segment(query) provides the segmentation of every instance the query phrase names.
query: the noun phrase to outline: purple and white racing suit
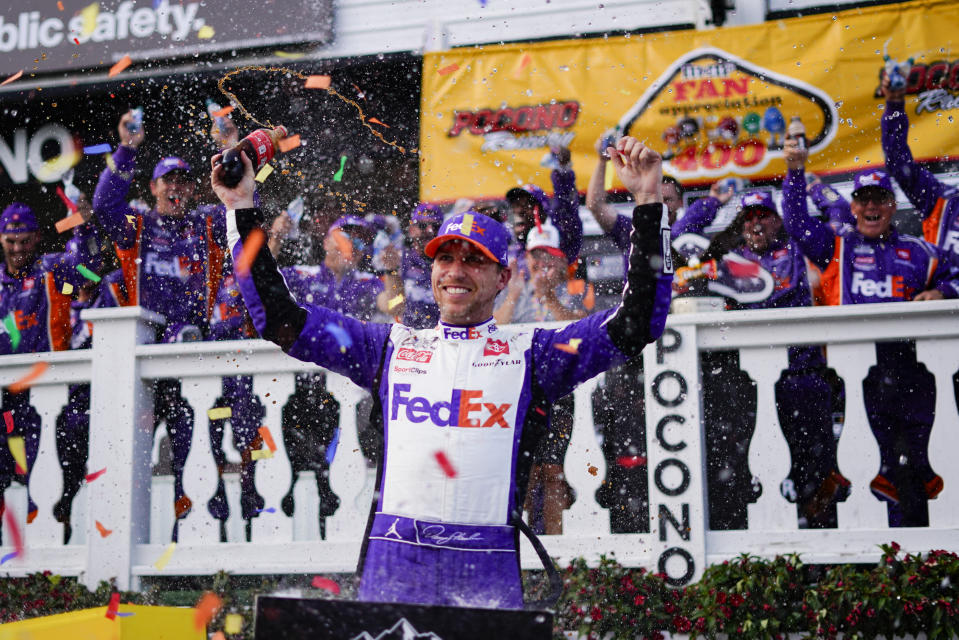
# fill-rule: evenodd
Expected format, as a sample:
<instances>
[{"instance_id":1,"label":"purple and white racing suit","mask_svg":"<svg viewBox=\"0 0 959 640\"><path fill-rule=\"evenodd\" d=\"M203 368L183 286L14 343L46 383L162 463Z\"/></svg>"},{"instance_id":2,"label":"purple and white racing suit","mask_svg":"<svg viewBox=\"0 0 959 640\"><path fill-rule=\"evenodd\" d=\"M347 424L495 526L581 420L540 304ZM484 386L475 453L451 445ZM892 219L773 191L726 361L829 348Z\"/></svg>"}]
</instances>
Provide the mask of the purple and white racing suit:
<instances>
[{"instance_id":1,"label":"purple and white racing suit","mask_svg":"<svg viewBox=\"0 0 959 640\"><path fill-rule=\"evenodd\" d=\"M664 273L660 227L666 208L657 203L635 208L630 267L621 303L616 308L589 316L560 329L516 331L497 327L492 320L470 327L444 324L420 331L403 325L365 323L322 307L295 302L268 251L261 248L248 275L238 275L237 282L258 332L298 359L315 362L372 391L384 428L384 451L379 470L379 491L365 541L359 597L371 601L518 608L523 606L518 553L518 534L513 515L522 503L532 449L546 428L532 416L573 390L576 385L638 354L662 333L669 302L671 273ZM242 250L242 240L264 220L257 208L228 212L228 240L234 256ZM579 339L576 355L555 348Z\"/></svg>"}]
</instances>

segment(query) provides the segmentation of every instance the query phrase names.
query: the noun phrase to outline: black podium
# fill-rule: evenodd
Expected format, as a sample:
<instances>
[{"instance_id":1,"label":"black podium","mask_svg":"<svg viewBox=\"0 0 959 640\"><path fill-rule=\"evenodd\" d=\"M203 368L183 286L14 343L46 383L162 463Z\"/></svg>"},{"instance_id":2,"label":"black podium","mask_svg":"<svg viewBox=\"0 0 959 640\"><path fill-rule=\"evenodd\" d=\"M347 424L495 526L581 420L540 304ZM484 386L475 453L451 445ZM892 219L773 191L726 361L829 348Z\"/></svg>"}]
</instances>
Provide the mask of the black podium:
<instances>
[{"instance_id":1,"label":"black podium","mask_svg":"<svg viewBox=\"0 0 959 640\"><path fill-rule=\"evenodd\" d=\"M503 610L377 603L335 600L257 596L253 637L257 640L492 640L498 639L523 640L551 640L553 619L551 613L543 611Z\"/></svg>"}]
</instances>

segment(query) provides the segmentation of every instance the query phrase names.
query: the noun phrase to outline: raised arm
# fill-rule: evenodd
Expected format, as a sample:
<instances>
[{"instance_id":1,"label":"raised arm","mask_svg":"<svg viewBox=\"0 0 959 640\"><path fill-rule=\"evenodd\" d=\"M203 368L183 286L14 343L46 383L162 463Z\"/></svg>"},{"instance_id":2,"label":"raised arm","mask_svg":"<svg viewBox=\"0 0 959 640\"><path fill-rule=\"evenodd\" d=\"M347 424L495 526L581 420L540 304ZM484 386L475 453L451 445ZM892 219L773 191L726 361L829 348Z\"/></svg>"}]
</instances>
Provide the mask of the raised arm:
<instances>
[{"instance_id":1,"label":"raised arm","mask_svg":"<svg viewBox=\"0 0 959 640\"><path fill-rule=\"evenodd\" d=\"M566 256L569 264L573 264L579 255L582 246L583 234L582 222L579 216L579 197L575 184L575 173L572 169L569 160L569 149L563 148L553 152L557 155L561 167L550 172L553 186L553 195L550 205L550 219L560 232L561 248Z\"/></svg>"},{"instance_id":2,"label":"raised arm","mask_svg":"<svg viewBox=\"0 0 959 640\"><path fill-rule=\"evenodd\" d=\"M133 178L137 149L144 139L145 134L142 127L132 133L127 126L132 118L132 112L127 112L121 118L118 128L118 132L121 143L107 162L107 168L102 172L93 197L93 213L111 238L121 249L132 248L136 239L136 225L130 217L139 214L128 205L127 196Z\"/></svg>"},{"instance_id":3,"label":"raised arm","mask_svg":"<svg viewBox=\"0 0 959 640\"><path fill-rule=\"evenodd\" d=\"M887 99L885 111L881 119L881 139L887 170L894 178L922 218L926 219L933 211L938 200L945 191L947 187L930 172L915 162L908 144L909 120L904 108L903 92L890 90L888 78L883 77L882 90Z\"/></svg>"},{"instance_id":4,"label":"raised arm","mask_svg":"<svg viewBox=\"0 0 959 640\"><path fill-rule=\"evenodd\" d=\"M629 267L621 301L614 309L586 317L558 331L538 331L534 343L535 374L540 382L549 381L544 387L550 400L565 396L575 385L624 360L639 355L645 346L659 337L663 330L670 300L670 286L672 271L667 213L661 194L662 162L660 155L633 138L627 137L617 141L613 162L622 182L634 195L637 205L633 213L630 240Z\"/></svg>"},{"instance_id":5,"label":"raised arm","mask_svg":"<svg viewBox=\"0 0 959 640\"><path fill-rule=\"evenodd\" d=\"M851 212L850 204L845 198L829 185L823 183L818 180L810 185L807 190L813 202L836 232L846 225L855 225L855 218Z\"/></svg>"},{"instance_id":6,"label":"raised arm","mask_svg":"<svg viewBox=\"0 0 959 640\"><path fill-rule=\"evenodd\" d=\"M787 173L782 186L783 200L782 204L784 226L793 241L797 242L804 255L821 269L825 269L833 256L835 241L835 233L829 224L811 217L808 212L806 197L805 164L807 153L806 149L800 149L796 141L792 139L787 139L784 146L787 168Z\"/></svg>"},{"instance_id":7,"label":"raised arm","mask_svg":"<svg viewBox=\"0 0 959 640\"><path fill-rule=\"evenodd\" d=\"M371 389L379 369L389 333L389 325L368 324L319 306L300 306L293 297L265 242L261 242L250 262L243 256L245 245L257 228L263 233L264 216L261 211L253 206L253 166L245 154L241 154L246 170L242 181L231 189L222 184L223 170L217 154L212 160L211 181L214 191L227 208L227 239L233 259L236 282L258 333L264 338L277 344L290 355L299 359L312 362L347 376L361 387Z\"/></svg>"},{"instance_id":8,"label":"raised arm","mask_svg":"<svg viewBox=\"0 0 959 640\"><path fill-rule=\"evenodd\" d=\"M605 183L609 159L606 153L605 138L601 138L596 144L597 156L597 162L587 187L586 198L586 205L603 231L608 234L612 233L617 220L618 213L614 207L607 202Z\"/></svg>"}]
</instances>

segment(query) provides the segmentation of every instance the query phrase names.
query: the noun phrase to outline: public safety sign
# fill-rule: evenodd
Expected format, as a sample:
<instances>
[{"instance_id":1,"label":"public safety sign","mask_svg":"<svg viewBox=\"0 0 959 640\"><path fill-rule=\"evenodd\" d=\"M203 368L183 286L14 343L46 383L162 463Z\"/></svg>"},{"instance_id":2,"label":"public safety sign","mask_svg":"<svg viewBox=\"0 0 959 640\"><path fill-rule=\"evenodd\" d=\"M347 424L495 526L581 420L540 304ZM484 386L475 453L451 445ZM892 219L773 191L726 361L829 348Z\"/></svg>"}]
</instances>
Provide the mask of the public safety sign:
<instances>
[{"instance_id":1,"label":"public safety sign","mask_svg":"<svg viewBox=\"0 0 959 640\"><path fill-rule=\"evenodd\" d=\"M810 153L809 170L820 174L844 172L884 164L878 127L884 103L878 92L880 73L889 61L900 64L907 81L907 109L911 124L909 143L919 160L959 158L959 65L953 37L959 26L959 3L928 1L879 6L707 31L688 30L603 39L591 39L457 49L424 55L421 127L421 198L428 201L502 197L509 188L531 182L551 191L549 147L570 146L579 190L584 191L596 163L595 143L606 134L636 136L664 154L666 172L688 183L737 176L754 180L776 178L784 174L783 145L786 131L795 118L803 125Z\"/></svg>"}]
</instances>

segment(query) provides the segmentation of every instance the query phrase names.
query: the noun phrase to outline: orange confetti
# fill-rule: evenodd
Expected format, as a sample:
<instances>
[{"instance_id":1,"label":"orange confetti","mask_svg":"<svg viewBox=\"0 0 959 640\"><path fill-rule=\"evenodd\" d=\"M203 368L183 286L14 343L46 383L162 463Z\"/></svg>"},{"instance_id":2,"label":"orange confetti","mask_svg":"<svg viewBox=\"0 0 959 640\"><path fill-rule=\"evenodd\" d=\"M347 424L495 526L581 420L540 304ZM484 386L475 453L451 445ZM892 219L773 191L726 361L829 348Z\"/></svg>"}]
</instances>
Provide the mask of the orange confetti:
<instances>
[{"instance_id":1,"label":"orange confetti","mask_svg":"<svg viewBox=\"0 0 959 640\"><path fill-rule=\"evenodd\" d=\"M113 65L109 70L108 77L112 77L119 74L133 63L129 55L125 55L122 59Z\"/></svg>"},{"instance_id":2,"label":"orange confetti","mask_svg":"<svg viewBox=\"0 0 959 640\"><path fill-rule=\"evenodd\" d=\"M456 71L460 68L459 65L454 63L446 67L444 67L438 70L438 75L448 75Z\"/></svg>"},{"instance_id":3,"label":"orange confetti","mask_svg":"<svg viewBox=\"0 0 959 640\"><path fill-rule=\"evenodd\" d=\"M300 136L297 134L292 136L287 137L280 140L278 146L280 151L285 153L300 146L301 142Z\"/></svg>"},{"instance_id":4,"label":"orange confetti","mask_svg":"<svg viewBox=\"0 0 959 640\"><path fill-rule=\"evenodd\" d=\"M330 579L319 576L315 576L312 580L311 584L314 588L328 591L334 594L340 594L340 588L337 583Z\"/></svg>"},{"instance_id":5,"label":"orange confetti","mask_svg":"<svg viewBox=\"0 0 959 640\"><path fill-rule=\"evenodd\" d=\"M114 621L118 613L118 609L120 602L120 593L113 593L106 611L105 617Z\"/></svg>"},{"instance_id":6,"label":"orange confetti","mask_svg":"<svg viewBox=\"0 0 959 640\"><path fill-rule=\"evenodd\" d=\"M95 472L85 475L85 482L93 482L107 471L106 467Z\"/></svg>"},{"instance_id":7,"label":"orange confetti","mask_svg":"<svg viewBox=\"0 0 959 640\"><path fill-rule=\"evenodd\" d=\"M29 388L34 380L42 376L50 365L46 362L38 362L28 371L26 375L8 386L9 391L13 393L19 393Z\"/></svg>"},{"instance_id":8,"label":"orange confetti","mask_svg":"<svg viewBox=\"0 0 959 640\"><path fill-rule=\"evenodd\" d=\"M564 352L574 355L578 353L578 345L570 344L554 344L555 348Z\"/></svg>"},{"instance_id":9,"label":"orange confetti","mask_svg":"<svg viewBox=\"0 0 959 640\"><path fill-rule=\"evenodd\" d=\"M81 225L84 221L82 215L78 213L73 213L73 214L56 222L55 226L57 233L62 233L75 227Z\"/></svg>"},{"instance_id":10,"label":"orange confetti","mask_svg":"<svg viewBox=\"0 0 959 640\"><path fill-rule=\"evenodd\" d=\"M238 274L245 275L249 274L252 263L263 244L266 237L262 229L256 228L251 231L243 245L242 251L236 262L236 270Z\"/></svg>"},{"instance_id":11,"label":"orange confetti","mask_svg":"<svg viewBox=\"0 0 959 640\"><path fill-rule=\"evenodd\" d=\"M101 537L105 538L112 534L113 530L107 529L105 527L100 521L95 521L95 525Z\"/></svg>"},{"instance_id":12,"label":"orange confetti","mask_svg":"<svg viewBox=\"0 0 959 640\"><path fill-rule=\"evenodd\" d=\"M620 456L615 460L619 466L626 468L632 468L647 464L647 458L643 456Z\"/></svg>"},{"instance_id":13,"label":"orange confetti","mask_svg":"<svg viewBox=\"0 0 959 640\"><path fill-rule=\"evenodd\" d=\"M15 73L2 82L0 82L0 86L2 86L13 82L20 78L23 74L23 70L19 70L19 71Z\"/></svg>"},{"instance_id":14,"label":"orange confetti","mask_svg":"<svg viewBox=\"0 0 959 640\"><path fill-rule=\"evenodd\" d=\"M513 73L512 76L515 79L520 79L522 72L531 62L531 57L529 53L526 53L522 58L519 65Z\"/></svg>"},{"instance_id":15,"label":"orange confetti","mask_svg":"<svg viewBox=\"0 0 959 640\"><path fill-rule=\"evenodd\" d=\"M304 85L304 88L309 89L329 89L331 82L331 77L326 75L311 75L306 78Z\"/></svg>"},{"instance_id":16,"label":"orange confetti","mask_svg":"<svg viewBox=\"0 0 959 640\"><path fill-rule=\"evenodd\" d=\"M211 114L214 118L223 117L231 113L234 109L233 105L228 105L216 111Z\"/></svg>"},{"instance_id":17,"label":"orange confetti","mask_svg":"<svg viewBox=\"0 0 959 640\"><path fill-rule=\"evenodd\" d=\"M58 0L57 2L57 6L59 11L64 11L64 6L62 2L62 0Z\"/></svg>"},{"instance_id":18,"label":"orange confetti","mask_svg":"<svg viewBox=\"0 0 959 640\"><path fill-rule=\"evenodd\" d=\"M456 477L457 473L455 469L443 451L436 451L434 455L441 468L448 477L452 478Z\"/></svg>"},{"instance_id":19,"label":"orange confetti","mask_svg":"<svg viewBox=\"0 0 959 640\"><path fill-rule=\"evenodd\" d=\"M378 119L374 117L370 117L372 118L369 118L368 122L372 124L377 124L383 126L387 128L391 128L389 126Z\"/></svg>"},{"instance_id":20,"label":"orange confetti","mask_svg":"<svg viewBox=\"0 0 959 640\"><path fill-rule=\"evenodd\" d=\"M261 426L258 431L264 442L268 448L272 452L276 452L277 448L273 438L267 426Z\"/></svg>"},{"instance_id":21,"label":"orange confetti","mask_svg":"<svg viewBox=\"0 0 959 640\"><path fill-rule=\"evenodd\" d=\"M195 608L194 625L196 630L204 629L213 618L222 605L222 599L212 592L206 592L200 599Z\"/></svg>"}]
</instances>

